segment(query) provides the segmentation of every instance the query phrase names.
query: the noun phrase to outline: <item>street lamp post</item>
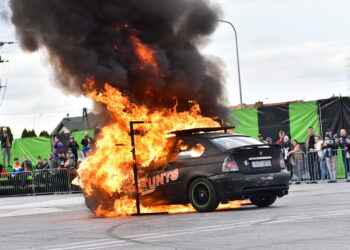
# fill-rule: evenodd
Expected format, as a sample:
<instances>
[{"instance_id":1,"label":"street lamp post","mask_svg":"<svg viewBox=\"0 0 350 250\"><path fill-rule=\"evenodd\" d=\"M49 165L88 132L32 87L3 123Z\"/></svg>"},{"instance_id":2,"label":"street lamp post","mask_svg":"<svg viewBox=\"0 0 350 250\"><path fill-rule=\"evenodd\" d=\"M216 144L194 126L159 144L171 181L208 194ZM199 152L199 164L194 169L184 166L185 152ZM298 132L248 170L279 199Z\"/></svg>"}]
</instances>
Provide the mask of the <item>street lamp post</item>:
<instances>
[{"instance_id":1,"label":"street lamp post","mask_svg":"<svg viewBox=\"0 0 350 250\"><path fill-rule=\"evenodd\" d=\"M239 57L238 40L237 32L234 26L231 22L223 20L218 20L218 22L226 23L230 25L233 29L235 34L236 52L237 64L238 72L239 90L240 98L240 102L241 110L243 107L242 88L241 83L240 63Z\"/></svg>"}]
</instances>

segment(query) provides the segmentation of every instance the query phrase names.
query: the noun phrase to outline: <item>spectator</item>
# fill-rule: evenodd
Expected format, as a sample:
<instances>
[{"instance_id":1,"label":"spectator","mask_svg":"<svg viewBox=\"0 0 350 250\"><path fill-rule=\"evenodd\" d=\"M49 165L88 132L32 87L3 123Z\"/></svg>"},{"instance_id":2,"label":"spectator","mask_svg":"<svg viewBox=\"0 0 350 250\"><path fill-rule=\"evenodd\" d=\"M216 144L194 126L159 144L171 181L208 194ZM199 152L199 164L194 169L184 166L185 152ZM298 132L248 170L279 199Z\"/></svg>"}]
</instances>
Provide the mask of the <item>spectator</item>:
<instances>
[{"instance_id":1,"label":"spectator","mask_svg":"<svg viewBox=\"0 0 350 250\"><path fill-rule=\"evenodd\" d=\"M260 134L258 134L258 140L263 143L266 144L266 140L265 142L264 139L262 135Z\"/></svg>"},{"instance_id":2,"label":"spectator","mask_svg":"<svg viewBox=\"0 0 350 250\"><path fill-rule=\"evenodd\" d=\"M58 155L64 153L64 146L57 136L56 136L54 140L55 140L53 145L55 157L58 157Z\"/></svg>"},{"instance_id":3,"label":"spectator","mask_svg":"<svg viewBox=\"0 0 350 250\"><path fill-rule=\"evenodd\" d=\"M290 158L291 166L293 169L293 173L292 180L297 182L295 183L299 185L302 179L302 175L303 155L302 148L299 144L297 140L293 139L292 141L292 145L293 147L291 151L289 151L288 155Z\"/></svg>"},{"instance_id":4,"label":"spectator","mask_svg":"<svg viewBox=\"0 0 350 250\"><path fill-rule=\"evenodd\" d=\"M292 170L289 165L288 154L289 150L290 151L292 147L292 145L290 141L288 136L285 136L284 139L283 143L281 144L283 156L283 158L285 162L285 164L287 168L287 170L292 172L293 171ZM291 172L291 177L292 175L292 173Z\"/></svg>"},{"instance_id":5,"label":"spectator","mask_svg":"<svg viewBox=\"0 0 350 250\"><path fill-rule=\"evenodd\" d=\"M44 163L42 161L40 155L39 157L38 155L36 164L35 168L38 170L43 170L44 168Z\"/></svg>"},{"instance_id":6,"label":"spectator","mask_svg":"<svg viewBox=\"0 0 350 250\"><path fill-rule=\"evenodd\" d=\"M284 141L285 136L286 136L285 132L281 130L280 132L279 130L279 140L275 143L281 145L282 145L282 144Z\"/></svg>"},{"instance_id":7,"label":"spectator","mask_svg":"<svg viewBox=\"0 0 350 250\"><path fill-rule=\"evenodd\" d=\"M71 157L75 162L77 158L76 158L74 153L73 152L71 148L68 148L68 152L66 153L70 154Z\"/></svg>"},{"instance_id":8,"label":"spectator","mask_svg":"<svg viewBox=\"0 0 350 250\"><path fill-rule=\"evenodd\" d=\"M350 175L350 136L347 136L346 143L346 148L347 146L346 153L346 159L348 164L347 165L348 169L347 167L347 180L345 181L350 182L350 177L349 179Z\"/></svg>"},{"instance_id":9,"label":"spectator","mask_svg":"<svg viewBox=\"0 0 350 250\"><path fill-rule=\"evenodd\" d=\"M78 159L77 163L78 161L78 168L81 162L82 163L85 159L83 152L79 152Z\"/></svg>"},{"instance_id":10,"label":"spectator","mask_svg":"<svg viewBox=\"0 0 350 250\"><path fill-rule=\"evenodd\" d=\"M93 144L93 139L89 136L89 132L86 132L83 139L82 139L81 143L83 146L83 148L88 146L89 144Z\"/></svg>"},{"instance_id":11,"label":"spectator","mask_svg":"<svg viewBox=\"0 0 350 250\"><path fill-rule=\"evenodd\" d=\"M21 174L23 173L23 169L20 162L18 158L14 158L14 163L11 174L9 177L9 179L15 187L18 187L21 183L21 178L22 180Z\"/></svg>"},{"instance_id":12,"label":"spectator","mask_svg":"<svg viewBox=\"0 0 350 250\"><path fill-rule=\"evenodd\" d=\"M308 135L305 141L305 147L307 154L307 159L310 177L311 182L314 183L318 183L316 182L317 178L317 172L316 172L318 167L317 165L316 158L317 156L315 148L315 135L313 127L310 126L308 129Z\"/></svg>"},{"instance_id":13,"label":"spectator","mask_svg":"<svg viewBox=\"0 0 350 250\"><path fill-rule=\"evenodd\" d=\"M341 129L340 133L339 144L340 147L342 151L342 158L346 172L346 177L347 181L350 181L350 162L348 158L347 157L350 153L350 152L348 147L349 143L347 143L348 138L346 129Z\"/></svg>"},{"instance_id":14,"label":"spectator","mask_svg":"<svg viewBox=\"0 0 350 250\"><path fill-rule=\"evenodd\" d=\"M60 168L64 168L65 162L66 162L66 158L64 153L60 153L59 155L58 153L58 164Z\"/></svg>"},{"instance_id":15,"label":"spectator","mask_svg":"<svg viewBox=\"0 0 350 250\"><path fill-rule=\"evenodd\" d=\"M83 148L83 153L85 157L87 157L87 153L91 150L91 144L88 144L87 146Z\"/></svg>"},{"instance_id":16,"label":"spectator","mask_svg":"<svg viewBox=\"0 0 350 250\"><path fill-rule=\"evenodd\" d=\"M14 163L11 174L11 177L14 177L18 175L23 172L23 168L18 158L16 158L18 157L14 158Z\"/></svg>"},{"instance_id":17,"label":"spectator","mask_svg":"<svg viewBox=\"0 0 350 250\"><path fill-rule=\"evenodd\" d=\"M328 170L329 170L330 178L329 182L332 183L338 181L336 180L337 174L337 156L333 150L337 147L337 143L334 141L332 139L329 135L325 135L325 139L323 145L324 151L325 149L325 154Z\"/></svg>"},{"instance_id":18,"label":"spectator","mask_svg":"<svg viewBox=\"0 0 350 250\"><path fill-rule=\"evenodd\" d=\"M43 169L45 170L49 169L48 161L47 158L44 158L43 163Z\"/></svg>"},{"instance_id":19,"label":"spectator","mask_svg":"<svg viewBox=\"0 0 350 250\"><path fill-rule=\"evenodd\" d=\"M326 160L325 153L323 146L324 142L321 140L320 136L315 136L315 147L318 157L320 161L321 179L323 181L325 181L329 179L329 172L327 166Z\"/></svg>"},{"instance_id":20,"label":"spectator","mask_svg":"<svg viewBox=\"0 0 350 250\"><path fill-rule=\"evenodd\" d=\"M75 158L74 157L75 162L78 158L78 153L79 147L78 143L74 140L74 136L72 135L71 134L70 139L68 143L68 148L71 149L72 153L73 153Z\"/></svg>"},{"instance_id":21,"label":"spectator","mask_svg":"<svg viewBox=\"0 0 350 250\"><path fill-rule=\"evenodd\" d=\"M48 156L48 167L50 171L50 174L53 176L57 174L58 170L58 169L60 165L57 159L55 158L53 153L50 153Z\"/></svg>"},{"instance_id":22,"label":"spectator","mask_svg":"<svg viewBox=\"0 0 350 250\"><path fill-rule=\"evenodd\" d=\"M32 163L27 156L28 155L24 155L23 158L22 167L24 172L31 172L32 170Z\"/></svg>"},{"instance_id":23,"label":"spectator","mask_svg":"<svg viewBox=\"0 0 350 250\"><path fill-rule=\"evenodd\" d=\"M266 140L266 144L272 144L272 138L271 137L267 137Z\"/></svg>"},{"instance_id":24,"label":"spectator","mask_svg":"<svg viewBox=\"0 0 350 250\"><path fill-rule=\"evenodd\" d=\"M5 128L4 127L1 135L0 133L0 138L2 150L3 160L3 166L6 166L11 167L10 164L11 152L11 148L13 140L13 139L12 135L9 134L6 127ZM6 163L6 156L7 158L7 166Z\"/></svg>"},{"instance_id":25,"label":"spectator","mask_svg":"<svg viewBox=\"0 0 350 250\"><path fill-rule=\"evenodd\" d=\"M71 154L67 153L66 156L66 160L64 166L66 168L70 170L74 170L76 169L76 165L75 161L72 157Z\"/></svg>"}]
</instances>

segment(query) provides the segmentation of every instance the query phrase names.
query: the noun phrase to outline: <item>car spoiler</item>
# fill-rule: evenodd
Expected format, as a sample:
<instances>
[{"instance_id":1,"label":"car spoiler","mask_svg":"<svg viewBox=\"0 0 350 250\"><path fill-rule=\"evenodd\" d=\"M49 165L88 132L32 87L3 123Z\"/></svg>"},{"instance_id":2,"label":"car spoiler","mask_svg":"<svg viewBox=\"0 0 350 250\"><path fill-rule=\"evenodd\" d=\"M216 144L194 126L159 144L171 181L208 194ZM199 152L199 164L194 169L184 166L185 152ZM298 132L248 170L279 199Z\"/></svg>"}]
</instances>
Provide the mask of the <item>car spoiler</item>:
<instances>
[{"instance_id":1,"label":"car spoiler","mask_svg":"<svg viewBox=\"0 0 350 250\"><path fill-rule=\"evenodd\" d=\"M231 152L242 149L251 149L255 148L260 149L272 148L277 149L281 149L281 145L277 144L252 144L254 145L249 145L238 147L228 150L228 152L231 151Z\"/></svg>"}]
</instances>

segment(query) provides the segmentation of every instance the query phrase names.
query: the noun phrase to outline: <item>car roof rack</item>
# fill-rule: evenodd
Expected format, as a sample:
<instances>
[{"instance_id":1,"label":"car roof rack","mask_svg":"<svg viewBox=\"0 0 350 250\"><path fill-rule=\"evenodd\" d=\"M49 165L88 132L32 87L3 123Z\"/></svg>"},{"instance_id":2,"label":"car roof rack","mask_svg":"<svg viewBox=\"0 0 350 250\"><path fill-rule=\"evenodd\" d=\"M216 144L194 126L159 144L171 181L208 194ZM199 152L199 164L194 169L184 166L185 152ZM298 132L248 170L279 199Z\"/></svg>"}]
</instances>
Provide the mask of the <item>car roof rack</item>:
<instances>
[{"instance_id":1,"label":"car roof rack","mask_svg":"<svg viewBox=\"0 0 350 250\"><path fill-rule=\"evenodd\" d=\"M236 128L234 127L236 126L225 126L221 127L215 127L197 128L189 129L173 131L168 134L173 134L177 136L182 135L188 135L201 133L205 133L219 131L224 131L224 133L227 133L227 130Z\"/></svg>"}]
</instances>

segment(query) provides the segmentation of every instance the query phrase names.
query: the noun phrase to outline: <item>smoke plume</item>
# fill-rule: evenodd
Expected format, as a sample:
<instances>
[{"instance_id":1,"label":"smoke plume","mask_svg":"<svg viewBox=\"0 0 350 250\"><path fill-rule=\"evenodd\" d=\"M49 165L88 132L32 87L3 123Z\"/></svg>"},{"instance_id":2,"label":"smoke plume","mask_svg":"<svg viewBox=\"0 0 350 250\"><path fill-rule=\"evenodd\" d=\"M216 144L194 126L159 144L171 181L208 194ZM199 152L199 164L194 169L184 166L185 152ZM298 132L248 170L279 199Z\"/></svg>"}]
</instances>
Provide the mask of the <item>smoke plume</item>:
<instances>
[{"instance_id":1,"label":"smoke plume","mask_svg":"<svg viewBox=\"0 0 350 250\"><path fill-rule=\"evenodd\" d=\"M160 106L168 107L174 105L174 96L181 106L185 107L189 100L196 100L201 106L205 114L213 114L219 110L222 96L221 71L217 63L201 55L198 48L205 38L213 32L216 27L219 13L218 9L205 0L47 0L10 0L10 7L12 11L12 21L15 26L22 48L31 52L41 49L46 49L50 62L54 69L57 82L66 90L73 93L84 93L82 85L88 78L94 78L98 88L102 88L106 82L117 88L130 97L136 103L155 107ZM155 69L154 65L141 62L140 57L136 53L138 41L153 53L159 68Z\"/></svg>"}]
</instances>

